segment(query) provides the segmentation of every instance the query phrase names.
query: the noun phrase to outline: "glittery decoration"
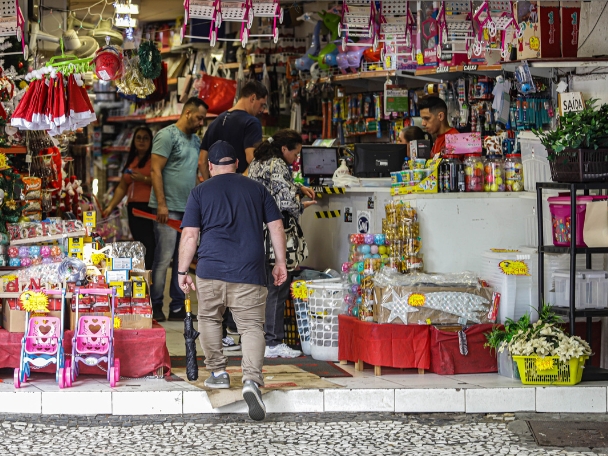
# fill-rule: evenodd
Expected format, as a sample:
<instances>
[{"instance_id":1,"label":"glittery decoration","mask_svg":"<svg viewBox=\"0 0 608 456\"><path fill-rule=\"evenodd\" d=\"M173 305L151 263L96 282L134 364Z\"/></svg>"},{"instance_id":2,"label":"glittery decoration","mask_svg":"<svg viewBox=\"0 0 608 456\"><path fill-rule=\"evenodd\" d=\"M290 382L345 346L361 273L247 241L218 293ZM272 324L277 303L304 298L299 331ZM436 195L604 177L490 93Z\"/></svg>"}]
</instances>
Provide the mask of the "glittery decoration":
<instances>
[{"instance_id":1,"label":"glittery decoration","mask_svg":"<svg viewBox=\"0 0 608 456\"><path fill-rule=\"evenodd\" d=\"M382 302L381 306L391 311L390 315L388 318L388 323L390 323L397 318L400 318L403 323L407 323L407 313L414 312L418 312L418 309L412 307L407 304L407 297L402 297L392 288L392 301L383 303Z\"/></svg>"}]
</instances>

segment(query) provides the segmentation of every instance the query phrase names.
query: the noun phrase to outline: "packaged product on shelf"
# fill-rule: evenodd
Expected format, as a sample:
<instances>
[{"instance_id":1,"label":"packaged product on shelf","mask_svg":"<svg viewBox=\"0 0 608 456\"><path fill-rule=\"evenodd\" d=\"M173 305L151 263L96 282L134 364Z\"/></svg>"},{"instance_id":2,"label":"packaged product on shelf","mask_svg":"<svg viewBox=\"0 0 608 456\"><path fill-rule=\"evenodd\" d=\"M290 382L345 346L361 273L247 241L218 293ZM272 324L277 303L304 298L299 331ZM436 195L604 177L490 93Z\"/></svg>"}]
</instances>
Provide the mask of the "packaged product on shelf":
<instances>
[{"instance_id":1,"label":"packaged product on shelf","mask_svg":"<svg viewBox=\"0 0 608 456\"><path fill-rule=\"evenodd\" d=\"M466 154L464 163L465 171L465 188L467 192L480 192L484 191L484 165L481 158L481 154Z\"/></svg>"},{"instance_id":2,"label":"packaged product on shelf","mask_svg":"<svg viewBox=\"0 0 608 456\"><path fill-rule=\"evenodd\" d=\"M515 192L520 192L524 190L524 183L523 168L520 154L507 154L504 164L506 191Z\"/></svg>"},{"instance_id":3,"label":"packaged product on shelf","mask_svg":"<svg viewBox=\"0 0 608 456\"><path fill-rule=\"evenodd\" d=\"M487 192L505 192L504 167L504 163L501 156L493 155L488 156L484 165L485 178L484 191Z\"/></svg>"},{"instance_id":4,"label":"packaged product on shelf","mask_svg":"<svg viewBox=\"0 0 608 456\"><path fill-rule=\"evenodd\" d=\"M391 172L391 194L394 195L416 193L436 193L438 190L438 168L441 160L414 159L409 161L410 165L410 169L395 172Z\"/></svg>"},{"instance_id":5,"label":"packaged product on shelf","mask_svg":"<svg viewBox=\"0 0 608 456\"><path fill-rule=\"evenodd\" d=\"M52 219L48 221L36 222L6 223L11 245L28 244L73 237L77 237L86 235L83 223L78 220L68 220Z\"/></svg>"}]
</instances>

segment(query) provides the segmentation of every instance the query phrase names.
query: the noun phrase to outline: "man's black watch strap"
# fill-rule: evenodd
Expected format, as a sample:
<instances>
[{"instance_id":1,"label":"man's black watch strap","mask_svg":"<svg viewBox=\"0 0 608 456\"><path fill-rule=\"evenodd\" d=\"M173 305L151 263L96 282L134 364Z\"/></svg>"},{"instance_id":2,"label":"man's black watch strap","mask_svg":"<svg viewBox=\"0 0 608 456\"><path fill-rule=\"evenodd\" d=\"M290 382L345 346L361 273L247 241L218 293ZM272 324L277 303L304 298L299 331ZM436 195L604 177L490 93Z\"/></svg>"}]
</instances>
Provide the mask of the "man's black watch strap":
<instances>
[{"instance_id":1,"label":"man's black watch strap","mask_svg":"<svg viewBox=\"0 0 608 456\"><path fill-rule=\"evenodd\" d=\"M177 274L180 275L188 275L188 271L183 271L185 272L178 271Z\"/></svg>"}]
</instances>

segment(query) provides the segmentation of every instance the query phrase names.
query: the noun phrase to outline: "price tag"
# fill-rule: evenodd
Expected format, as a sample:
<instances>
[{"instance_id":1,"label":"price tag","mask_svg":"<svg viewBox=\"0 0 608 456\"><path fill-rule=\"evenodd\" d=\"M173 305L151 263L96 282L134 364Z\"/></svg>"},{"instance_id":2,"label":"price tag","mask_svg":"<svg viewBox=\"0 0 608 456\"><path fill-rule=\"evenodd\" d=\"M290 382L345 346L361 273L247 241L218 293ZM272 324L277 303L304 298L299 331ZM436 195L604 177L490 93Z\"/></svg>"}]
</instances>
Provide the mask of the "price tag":
<instances>
[{"instance_id":1,"label":"price tag","mask_svg":"<svg viewBox=\"0 0 608 456\"><path fill-rule=\"evenodd\" d=\"M478 69L478 65L464 65L463 67L463 71L468 72L472 71L476 71Z\"/></svg>"},{"instance_id":2,"label":"price tag","mask_svg":"<svg viewBox=\"0 0 608 456\"><path fill-rule=\"evenodd\" d=\"M436 68L436 74L448 73L450 71L450 67L446 66L440 66Z\"/></svg>"}]
</instances>

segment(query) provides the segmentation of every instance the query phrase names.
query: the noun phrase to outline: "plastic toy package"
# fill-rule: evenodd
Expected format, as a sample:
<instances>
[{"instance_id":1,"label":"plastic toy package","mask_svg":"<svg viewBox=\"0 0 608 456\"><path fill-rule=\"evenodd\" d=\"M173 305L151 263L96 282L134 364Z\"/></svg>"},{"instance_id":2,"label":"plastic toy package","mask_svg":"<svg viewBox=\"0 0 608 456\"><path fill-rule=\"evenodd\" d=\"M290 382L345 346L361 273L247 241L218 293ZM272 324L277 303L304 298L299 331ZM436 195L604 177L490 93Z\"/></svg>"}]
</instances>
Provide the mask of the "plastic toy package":
<instances>
[{"instance_id":1,"label":"plastic toy package","mask_svg":"<svg viewBox=\"0 0 608 456\"><path fill-rule=\"evenodd\" d=\"M11 245L26 244L31 244L71 237L85 236L86 232L84 225L80 220L73 220L48 219L48 220L37 222L7 223L8 233Z\"/></svg>"}]
</instances>

